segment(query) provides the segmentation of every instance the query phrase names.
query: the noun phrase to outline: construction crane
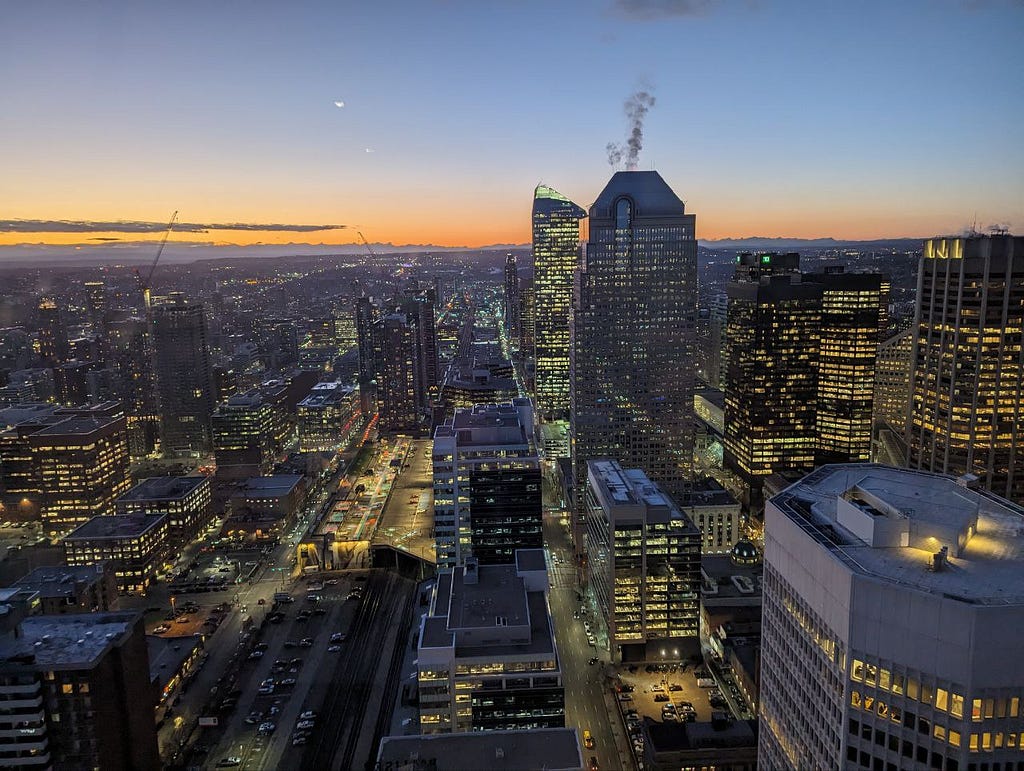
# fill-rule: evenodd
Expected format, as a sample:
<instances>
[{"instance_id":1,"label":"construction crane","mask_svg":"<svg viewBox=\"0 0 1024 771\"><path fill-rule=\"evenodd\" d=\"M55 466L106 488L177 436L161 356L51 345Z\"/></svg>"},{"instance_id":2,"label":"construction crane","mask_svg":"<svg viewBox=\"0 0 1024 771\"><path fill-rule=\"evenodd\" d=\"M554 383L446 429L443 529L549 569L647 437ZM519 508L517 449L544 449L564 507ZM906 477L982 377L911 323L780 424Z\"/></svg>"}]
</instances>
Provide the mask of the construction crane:
<instances>
[{"instance_id":1,"label":"construction crane","mask_svg":"<svg viewBox=\"0 0 1024 771\"><path fill-rule=\"evenodd\" d=\"M178 211L175 211L172 215L144 282L138 269L135 270L136 277L139 281L143 296L145 310L148 316L151 309L151 288L153 276L157 265L178 215Z\"/></svg>"},{"instance_id":2,"label":"construction crane","mask_svg":"<svg viewBox=\"0 0 1024 771\"><path fill-rule=\"evenodd\" d=\"M362 233L361 231L357 231L357 234L363 243L370 255L376 261L377 255L370 244Z\"/></svg>"}]
</instances>

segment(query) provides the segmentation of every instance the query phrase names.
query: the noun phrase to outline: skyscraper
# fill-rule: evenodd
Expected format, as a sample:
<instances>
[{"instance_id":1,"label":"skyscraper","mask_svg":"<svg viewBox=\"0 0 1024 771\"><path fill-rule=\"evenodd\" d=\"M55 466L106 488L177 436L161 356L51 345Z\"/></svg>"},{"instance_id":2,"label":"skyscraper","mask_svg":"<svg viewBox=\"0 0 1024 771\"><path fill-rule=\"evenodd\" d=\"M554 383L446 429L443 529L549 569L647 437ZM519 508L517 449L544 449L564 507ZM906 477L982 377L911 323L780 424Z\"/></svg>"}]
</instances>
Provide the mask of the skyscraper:
<instances>
[{"instance_id":1,"label":"skyscraper","mask_svg":"<svg viewBox=\"0 0 1024 771\"><path fill-rule=\"evenodd\" d=\"M376 383L381 371L382 337L383 332L380 309L370 297L357 298L355 312L359 366L358 379L360 390L361 405L364 413L372 415L376 410Z\"/></svg>"},{"instance_id":2,"label":"skyscraper","mask_svg":"<svg viewBox=\"0 0 1024 771\"><path fill-rule=\"evenodd\" d=\"M504 297L503 301L504 323L505 329L509 339L518 343L520 306L519 289L519 281L517 259L514 254L510 253L506 255L504 278Z\"/></svg>"},{"instance_id":3,"label":"skyscraper","mask_svg":"<svg viewBox=\"0 0 1024 771\"><path fill-rule=\"evenodd\" d=\"M572 304L573 275L578 263L579 239L579 221L586 216L583 209L550 187L539 185L535 191L532 219L533 226L534 290L535 401L539 417L545 420L566 418L568 406L570 326L569 317Z\"/></svg>"},{"instance_id":4,"label":"skyscraper","mask_svg":"<svg viewBox=\"0 0 1024 771\"><path fill-rule=\"evenodd\" d=\"M571 395L571 431L577 522L584 515L582 490L586 487L587 461L603 458L618 460L624 468L638 468L671 496L682 492L691 472L693 444L693 387L696 302L696 262L695 215L684 213L684 204L656 171L616 172L590 209L590 233L574 299ZM580 549L580 529L574 540Z\"/></svg>"},{"instance_id":5,"label":"skyscraper","mask_svg":"<svg viewBox=\"0 0 1024 771\"><path fill-rule=\"evenodd\" d=\"M417 409L421 415L429 414L432 397L436 395L440 381L439 373L435 314L436 292L434 288L423 285L405 290L402 306L411 329L415 388L415 397Z\"/></svg>"},{"instance_id":6,"label":"skyscraper","mask_svg":"<svg viewBox=\"0 0 1024 771\"><path fill-rule=\"evenodd\" d=\"M417 386L415 362L414 330L404 313L391 313L384 317L382 324L383 358L379 389L381 426L386 430L408 430L416 426L418 421Z\"/></svg>"},{"instance_id":7,"label":"skyscraper","mask_svg":"<svg viewBox=\"0 0 1024 771\"><path fill-rule=\"evenodd\" d=\"M986 489L1019 502L1024 502L1024 269L1024 236L997 235L926 240L919 266L912 366L910 415L907 423L908 463L909 467L954 474L972 473L978 476Z\"/></svg>"},{"instance_id":8,"label":"skyscraper","mask_svg":"<svg viewBox=\"0 0 1024 771\"><path fill-rule=\"evenodd\" d=\"M1024 510L1002 498L969 488L952 477L870 464L826 465L767 501L765 512L765 548L761 659L759 768L771 769L1010 769L1019 767L1024 683L1018 630L1024 626Z\"/></svg>"},{"instance_id":9,"label":"skyscraper","mask_svg":"<svg viewBox=\"0 0 1024 771\"><path fill-rule=\"evenodd\" d=\"M39 304L38 308L39 316L39 335L38 339L40 356L47 365L53 366L66 360L68 353L68 336L60 306L53 300L45 297Z\"/></svg>"},{"instance_id":10,"label":"skyscraper","mask_svg":"<svg viewBox=\"0 0 1024 771\"><path fill-rule=\"evenodd\" d=\"M212 447L212 427L211 418L214 408L213 388L205 318L202 304L188 302L182 294L174 293L164 302L152 307L152 332L156 381L161 421L161 435L163 451L166 455L208 453Z\"/></svg>"}]
</instances>

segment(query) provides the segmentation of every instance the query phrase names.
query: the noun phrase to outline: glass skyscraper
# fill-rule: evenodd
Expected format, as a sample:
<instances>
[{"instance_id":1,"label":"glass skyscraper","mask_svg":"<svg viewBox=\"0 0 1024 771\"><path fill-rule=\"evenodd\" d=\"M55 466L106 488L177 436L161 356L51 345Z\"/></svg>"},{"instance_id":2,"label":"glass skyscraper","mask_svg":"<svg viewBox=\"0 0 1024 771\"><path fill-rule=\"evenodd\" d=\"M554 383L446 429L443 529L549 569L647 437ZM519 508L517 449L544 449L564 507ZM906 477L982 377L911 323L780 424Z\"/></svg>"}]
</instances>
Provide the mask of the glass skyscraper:
<instances>
[{"instance_id":1,"label":"glass skyscraper","mask_svg":"<svg viewBox=\"0 0 1024 771\"><path fill-rule=\"evenodd\" d=\"M534 268L534 288L535 400L539 416L544 420L565 419L569 404L569 317L572 301L573 274L577 266L579 246L579 221L586 216L583 209L550 187L541 185L536 188L532 216Z\"/></svg>"},{"instance_id":2,"label":"glass skyscraper","mask_svg":"<svg viewBox=\"0 0 1024 771\"><path fill-rule=\"evenodd\" d=\"M624 468L638 468L672 497L681 494L689 478L692 464L694 363L697 270L696 265L695 215L684 213L684 205L658 173L653 171L616 172L590 210L589 232L573 302L571 405L571 435L577 518L576 542L579 549L588 460L607 458L618 460Z\"/></svg>"}]
</instances>

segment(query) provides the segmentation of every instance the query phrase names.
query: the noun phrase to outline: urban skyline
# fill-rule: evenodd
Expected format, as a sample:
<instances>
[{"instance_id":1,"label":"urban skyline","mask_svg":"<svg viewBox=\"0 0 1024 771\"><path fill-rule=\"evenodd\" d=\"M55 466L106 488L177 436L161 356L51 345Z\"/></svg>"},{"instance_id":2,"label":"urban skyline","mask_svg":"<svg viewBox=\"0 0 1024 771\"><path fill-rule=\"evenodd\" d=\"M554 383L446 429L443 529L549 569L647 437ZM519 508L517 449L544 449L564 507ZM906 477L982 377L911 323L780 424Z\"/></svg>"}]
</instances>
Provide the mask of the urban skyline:
<instances>
[{"instance_id":1,"label":"urban skyline","mask_svg":"<svg viewBox=\"0 0 1024 771\"><path fill-rule=\"evenodd\" d=\"M640 168L656 167L702 215L701 238L775 236L861 239L958 233L973 223L1020 226L1022 152L1010 127L1022 123L1015 76L1022 59L1013 37L1023 13L1019 3L932 1L839 5L808 15L799 4L621 1L590 6L488 8L452 3L404 6L398 20L374 6L344 9L318 2L284 10L266 3L242 17L224 8L205 9L201 26L162 8L109 4L99 14L68 3L58 15L24 3L14 8L0 33L0 68L11 73L0 88L10 115L34 116L30 122L5 121L0 134L14 152L0 186L5 208L0 244L120 244L161 237L163 229L73 232L64 221L162 221L176 208L197 228L174 233L174 242L251 244L357 243L359 231L378 243L476 246L529 241L529 211L513 191L545 181L586 207L600 190L606 143L621 141L628 130L622 102L646 81L657 101L648 114ZM571 87L538 90L554 51L575 72ZM517 36L519 67L495 57L489 42L495 29ZM326 224L343 229L305 231Z\"/></svg>"}]
</instances>

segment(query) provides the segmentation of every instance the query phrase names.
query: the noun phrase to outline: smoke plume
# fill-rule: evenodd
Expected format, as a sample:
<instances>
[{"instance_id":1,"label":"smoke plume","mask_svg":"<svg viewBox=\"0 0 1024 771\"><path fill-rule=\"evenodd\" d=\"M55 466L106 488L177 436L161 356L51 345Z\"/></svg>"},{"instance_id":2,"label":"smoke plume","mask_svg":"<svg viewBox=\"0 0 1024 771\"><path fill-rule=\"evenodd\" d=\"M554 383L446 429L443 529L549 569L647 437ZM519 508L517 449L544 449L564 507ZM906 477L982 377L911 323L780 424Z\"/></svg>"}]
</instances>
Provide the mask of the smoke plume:
<instances>
[{"instance_id":1,"label":"smoke plume","mask_svg":"<svg viewBox=\"0 0 1024 771\"><path fill-rule=\"evenodd\" d=\"M630 96L624 103L624 111L630 122L630 132L625 144L609 143L606 147L609 164L615 168L624 158L626 170L636 170L638 163L638 158L643 145L643 123L649 109L655 105L655 99L648 91L638 91Z\"/></svg>"}]
</instances>

